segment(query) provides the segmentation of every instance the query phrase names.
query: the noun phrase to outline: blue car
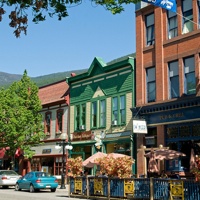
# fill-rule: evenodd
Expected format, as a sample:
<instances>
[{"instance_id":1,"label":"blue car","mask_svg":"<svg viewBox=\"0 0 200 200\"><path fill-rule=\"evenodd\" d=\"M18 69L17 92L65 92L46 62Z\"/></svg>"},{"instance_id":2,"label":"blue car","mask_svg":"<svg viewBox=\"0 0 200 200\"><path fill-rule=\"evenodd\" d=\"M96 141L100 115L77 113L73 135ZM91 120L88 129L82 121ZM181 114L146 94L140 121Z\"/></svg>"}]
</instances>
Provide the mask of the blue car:
<instances>
[{"instance_id":1,"label":"blue car","mask_svg":"<svg viewBox=\"0 0 200 200\"><path fill-rule=\"evenodd\" d=\"M50 189L51 192L55 192L57 187L58 187L58 181L56 177L52 176L49 174L45 172L35 171L33 171L26 174L26 175L22 177L18 180L17 181L15 186L15 190L18 191L22 190L23 189L28 190L31 192L39 191L41 189Z\"/></svg>"}]
</instances>

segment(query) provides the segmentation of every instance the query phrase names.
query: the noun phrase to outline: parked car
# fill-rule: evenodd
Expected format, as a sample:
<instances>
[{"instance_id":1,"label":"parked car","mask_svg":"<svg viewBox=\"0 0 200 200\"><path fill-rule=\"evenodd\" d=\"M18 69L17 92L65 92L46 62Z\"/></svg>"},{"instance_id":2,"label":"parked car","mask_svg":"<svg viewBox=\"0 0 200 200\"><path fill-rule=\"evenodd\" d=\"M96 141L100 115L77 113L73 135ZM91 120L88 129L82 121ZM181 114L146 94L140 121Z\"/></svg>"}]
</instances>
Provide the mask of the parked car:
<instances>
[{"instance_id":1,"label":"parked car","mask_svg":"<svg viewBox=\"0 0 200 200\"><path fill-rule=\"evenodd\" d=\"M2 186L4 188L8 188L10 186L15 186L15 185L17 181L21 176L14 171L12 170L0 170L0 186Z\"/></svg>"},{"instance_id":2,"label":"parked car","mask_svg":"<svg viewBox=\"0 0 200 200\"><path fill-rule=\"evenodd\" d=\"M55 192L57 187L58 187L58 182L57 178L45 172L35 171L33 171L26 174L26 175L17 180L15 187L15 190L18 191L22 190L23 189L28 190L31 192L39 191L41 189L49 189L52 191L50 192Z\"/></svg>"}]
</instances>

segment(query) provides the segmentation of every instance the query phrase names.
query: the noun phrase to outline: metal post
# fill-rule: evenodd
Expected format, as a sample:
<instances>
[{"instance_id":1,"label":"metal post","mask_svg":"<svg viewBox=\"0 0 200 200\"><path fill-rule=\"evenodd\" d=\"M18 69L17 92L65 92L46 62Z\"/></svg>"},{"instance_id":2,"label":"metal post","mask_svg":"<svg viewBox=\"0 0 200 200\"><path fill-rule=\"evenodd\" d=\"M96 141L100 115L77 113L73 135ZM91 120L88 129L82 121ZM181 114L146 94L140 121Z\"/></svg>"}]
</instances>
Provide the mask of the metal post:
<instances>
[{"instance_id":1,"label":"metal post","mask_svg":"<svg viewBox=\"0 0 200 200\"><path fill-rule=\"evenodd\" d=\"M64 160L65 156L64 158L65 154L65 142L63 139L62 144L63 149L62 162L62 170L61 181L61 185L60 189L65 189L66 188L65 185L65 180L64 167Z\"/></svg>"}]
</instances>

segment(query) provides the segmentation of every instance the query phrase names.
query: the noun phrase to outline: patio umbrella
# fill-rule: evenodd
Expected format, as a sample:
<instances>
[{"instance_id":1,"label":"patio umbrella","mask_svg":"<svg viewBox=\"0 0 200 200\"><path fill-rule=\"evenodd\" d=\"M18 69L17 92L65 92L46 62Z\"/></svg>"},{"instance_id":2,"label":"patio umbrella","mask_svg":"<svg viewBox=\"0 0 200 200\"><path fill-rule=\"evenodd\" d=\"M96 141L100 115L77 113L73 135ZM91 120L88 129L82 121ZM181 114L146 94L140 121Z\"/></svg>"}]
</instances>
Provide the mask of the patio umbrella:
<instances>
[{"instance_id":1,"label":"patio umbrella","mask_svg":"<svg viewBox=\"0 0 200 200\"><path fill-rule=\"evenodd\" d=\"M156 149L158 150L154 150L155 159L160 160L165 160L163 159L168 160L175 159L182 156L187 156L184 153L173 150L167 149ZM151 154L151 153L150 151L149 153L147 153L143 156L148 157L150 158Z\"/></svg>"},{"instance_id":2,"label":"patio umbrella","mask_svg":"<svg viewBox=\"0 0 200 200\"><path fill-rule=\"evenodd\" d=\"M159 172L158 165L155 159L155 155L154 151L151 151L150 153L150 157L148 165L148 172L151 173L158 173Z\"/></svg>"},{"instance_id":3,"label":"patio umbrella","mask_svg":"<svg viewBox=\"0 0 200 200\"><path fill-rule=\"evenodd\" d=\"M102 152L98 152L94 154L88 158L84 161L83 162L83 166L89 168L91 168L95 166L93 165L97 165L96 164L95 160L99 158L106 157L104 156L108 155Z\"/></svg>"},{"instance_id":4,"label":"patio umbrella","mask_svg":"<svg viewBox=\"0 0 200 200\"><path fill-rule=\"evenodd\" d=\"M190 171L191 171L195 168L197 167L197 163L195 161L195 157L194 150L195 149L191 148L191 152L190 161Z\"/></svg>"},{"instance_id":5,"label":"patio umbrella","mask_svg":"<svg viewBox=\"0 0 200 200\"><path fill-rule=\"evenodd\" d=\"M109 157L117 158L126 157L131 157L129 156L124 154L116 153L110 153L106 155Z\"/></svg>"}]
</instances>

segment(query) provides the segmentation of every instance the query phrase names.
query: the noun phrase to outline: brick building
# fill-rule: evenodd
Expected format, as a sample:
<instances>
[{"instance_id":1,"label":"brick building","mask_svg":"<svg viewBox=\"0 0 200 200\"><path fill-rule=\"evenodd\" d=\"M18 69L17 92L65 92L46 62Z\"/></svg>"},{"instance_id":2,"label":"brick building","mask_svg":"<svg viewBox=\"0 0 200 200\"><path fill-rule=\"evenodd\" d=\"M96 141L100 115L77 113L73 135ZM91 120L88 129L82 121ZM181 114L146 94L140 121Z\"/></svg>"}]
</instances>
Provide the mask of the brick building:
<instances>
[{"instance_id":1,"label":"brick building","mask_svg":"<svg viewBox=\"0 0 200 200\"><path fill-rule=\"evenodd\" d=\"M138 174L146 174L147 162L144 158L143 154L152 147L157 148L160 144L175 150L183 152L187 156L162 163L159 167L164 168L168 171L178 171L184 174L189 173L189 164L191 148L194 148L196 155L199 151L200 137L200 86L199 82L200 74L199 65L200 49L200 1L196 0L177 0L177 13L172 12L143 2L136 4L136 108L132 109L133 118L146 119L148 127L148 134L138 134L137 141L137 146L138 150L137 157L137 166ZM140 148L146 145L146 150Z\"/></svg>"}]
</instances>

